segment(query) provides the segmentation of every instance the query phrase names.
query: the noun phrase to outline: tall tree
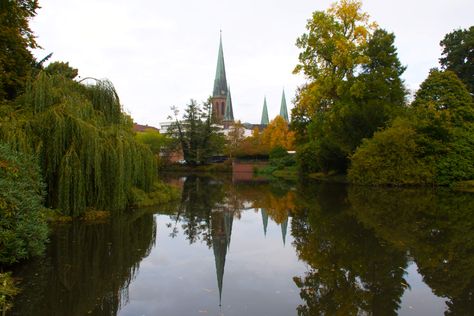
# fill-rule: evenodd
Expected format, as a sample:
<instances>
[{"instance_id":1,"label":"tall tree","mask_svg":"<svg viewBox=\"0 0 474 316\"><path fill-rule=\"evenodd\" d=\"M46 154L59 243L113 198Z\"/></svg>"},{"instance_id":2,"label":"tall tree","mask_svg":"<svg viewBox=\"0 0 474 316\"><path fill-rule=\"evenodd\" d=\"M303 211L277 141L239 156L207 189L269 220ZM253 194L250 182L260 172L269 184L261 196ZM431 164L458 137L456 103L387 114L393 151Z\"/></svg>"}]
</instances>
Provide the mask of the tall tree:
<instances>
[{"instance_id":1,"label":"tall tree","mask_svg":"<svg viewBox=\"0 0 474 316\"><path fill-rule=\"evenodd\" d=\"M20 94L24 89L26 83L34 64L34 58L29 50L38 47L34 36L28 24L30 19L36 15L36 11L39 7L37 0L17 0L13 1L5 0L0 0L0 100L4 99L11 100Z\"/></svg>"},{"instance_id":2,"label":"tall tree","mask_svg":"<svg viewBox=\"0 0 474 316\"><path fill-rule=\"evenodd\" d=\"M224 138L217 130L212 121L211 104L209 100L201 107L192 99L187 106L183 115L182 120L178 118L178 111L174 108L174 123L170 128L171 135L177 139L180 144L186 163L190 165L197 165L206 162L212 155L220 152L224 144Z\"/></svg>"},{"instance_id":3,"label":"tall tree","mask_svg":"<svg viewBox=\"0 0 474 316\"><path fill-rule=\"evenodd\" d=\"M344 90L344 82L353 77L356 71L357 67L367 62L364 50L372 32L377 25L369 22L369 15L361 10L362 2L355 0L343 0L334 4L326 11L315 11L306 26L308 32L297 39L296 46L301 49L299 56L299 64L294 68L294 73L302 73L309 79L316 84L319 91L316 100L310 104L301 104L310 107L308 115L313 115L316 111L326 109L335 101Z\"/></svg>"},{"instance_id":4,"label":"tall tree","mask_svg":"<svg viewBox=\"0 0 474 316\"><path fill-rule=\"evenodd\" d=\"M376 24L369 21L369 16L361 10L361 2L345 0L335 4L325 12L316 11L307 26L309 32L298 39L297 46L302 49L299 57L300 61L294 72L303 72L310 81L298 90L292 123L298 142L304 148L305 154L300 156L300 165L306 165L303 157L311 157L323 171L334 169L345 173L349 161L348 158L361 143L363 138L370 138L376 130L382 127L402 110L405 103L406 90L400 77L405 69L400 63L394 43L394 35L378 28ZM306 142L314 144L302 145Z\"/></svg>"},{"instance_id":5,"label":"tall tree","mask_svg":"<svg viewBox=\"0 0 474 316\"><path fill-rule=\"evenodd\" d=\"M474 26L472 26L468 29L459 29L447 34L440 43L443 48L442 57L439 59L443 69L450 70L457 74L458 76L466 85L471 94L474 95Z\"/></svg>"}]
</instances>

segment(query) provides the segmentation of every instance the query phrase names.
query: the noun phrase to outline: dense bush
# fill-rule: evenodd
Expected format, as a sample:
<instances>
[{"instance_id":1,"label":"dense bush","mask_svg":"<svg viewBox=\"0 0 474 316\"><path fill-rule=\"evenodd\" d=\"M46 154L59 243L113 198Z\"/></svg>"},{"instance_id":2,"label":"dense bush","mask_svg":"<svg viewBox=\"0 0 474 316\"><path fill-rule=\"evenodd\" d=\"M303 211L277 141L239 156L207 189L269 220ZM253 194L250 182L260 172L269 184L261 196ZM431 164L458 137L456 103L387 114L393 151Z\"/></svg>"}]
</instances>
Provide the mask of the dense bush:
<instances>
[{"instance_id":1,"label":"dense bush","mask_svg":"<svg viewBox=\"0 0 474 316\"><path fill-rule=\"evenodd\" d=\"M376 132L372 138L364 141L351 158L351 165L348 172L348 177L351 182L363 184L373 184L377 185L381 184L400 185L427 184L434 182L434 164L427 159L421 158L421 149L417 143L419 136L411 123L403 119L397 119L392 126L382 131Z\"/></svg>"},{"instance_id":2,"label":"dense bush","mask_svg":"<svg viewBox=\"0 0 474 316\"><path fill-rule=\"evenodd\" d=\"M458 181L473 180L474 178L474 124L469 124L471 125L464 128L457 128L453 130L451 135L452 141L447 145L446 152L441 158L437 160L436 165L437 169L436 178L437 183L443 185L448 185Z\"/></svg>"},{"instance_id":3,"label":"dense bush","mask_svg":"<svg viewBox=\"0 0 474 316\"><path fill-rule=\"evenodd\" d=\"M44 249L44 245L47 239L48 230L46 222L41 213L42 203L44 191L44 185L41 179L39 170L36 159L30 156L13 151L6 145L0 142L0 265L5 264L11 264L19 261L42 253Z\"/></svg>"},{"instance_id":4,"label":"dense bush","mask_svg":"<svg viewBox=\"0 0 474 316\"><path fill-rule=\"evenodd\" d=\"M295 160L294 155L289 154L287 150L284 148L280 146L276 146L270 151L269 158L269 163L277 169L282 169L289 166L295 165Z\"/></svg>"},{"instance_id":5,"label":"dense bush","mask_svg":"<svg viewBox=\"0 0 474 316\"><path fill-rule=\"evenodd\" d=\"M317 149L314 142L309 142L297 148L296 160L298 168L301 173L305 174L314 173L320 171L320 168L315 158Z\"/></svg>"}]
</instances>

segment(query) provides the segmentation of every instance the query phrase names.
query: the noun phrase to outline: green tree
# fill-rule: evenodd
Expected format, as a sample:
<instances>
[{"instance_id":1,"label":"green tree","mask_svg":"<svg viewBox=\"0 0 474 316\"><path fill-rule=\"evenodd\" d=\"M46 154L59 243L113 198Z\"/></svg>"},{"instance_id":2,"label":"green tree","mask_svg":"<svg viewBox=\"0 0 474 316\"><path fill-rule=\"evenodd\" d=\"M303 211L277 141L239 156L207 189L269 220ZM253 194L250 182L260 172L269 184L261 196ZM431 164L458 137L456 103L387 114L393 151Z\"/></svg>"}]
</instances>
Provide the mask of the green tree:
<instances>
[{"instance_id":1,"label":"green tree","mask_svg":"<svg viewBox=\"0 0 474 316\"><path fill-rule=\"evenodd\" d=\"M452 71L458 75L458 76L466 85L471 94L474 95L474 26L472 26L468 29L459 29L447 34L440 43L443 49L442 56L440 59L440 63L443 69Z\"/></svg>"},{"instance_id":2,"label":"green tree","mask_svg":"<svg viewBox=\"0 0 474 316\"><path fill-rule=\"evenodd\" d=\"M436 69L432 69L427 78L421 85L415 96L415 100L412 104L413 107L417 108L421 111L435 111L439 117L447 122L451 122L458 126L464 124L464 122L474 122L474 102L465 86L453 71L440 71Z\"/></svg>"},{"instance_id":3,"label":"green tree","mask_svg":"<svg viewBox=\"0 0 474 316\"><path fill-rule=\"evenodd\" d=\"M170 128L170 134L177 139L181 147L186 163L193 166L204 163L213 155L221 152L225 143L224 136L218 132L217 128L212 121L211 105L210 101L205 102L201 108L193 99L187 106L181 120L178 117L178 111L174 108L174 123Z\"/></svg>"},{"instance_id":4,"label":"green tree","mask_svg":"<svg viewBox=\"0 0 474 316\"><path fill-rule=\"evenodd\" d=\"M72 79L76 78L78 74L78 70L74 68L70 67L68 62L52 62L43 70L50 75L61 75L68 79Z\"/></svg>"},{"instance_id":5,"label":"green tree","mask_svg":"<svg viewBox=\"0 0 474 316\"><path fill-rule=\"evenodd\" d=\"M34 58L29 50L38 47L34 36L28 24L29 20L36 15L36 11L39 7L37 0L17 0L13 1L3 0L0 3L0 99L12 100L18 96L24 89L34 65Z\"/></svg>"},{"instance_id":6,"label":"green tree","mask_svg":"<svg viewBox=\"0 0 474 316\"><path fill-rule=\"evenodd\" d=\"M83 85L60 74L49 75L46 71L41 71L22 96L15 100L15 106L0 106L0 112L5 115L0 116L0 139L8 143L14 148L26 152L36 154L39 158L42 174L47 186L46 205L61 210L64 215L81 216L88 207L119 212L127 206L132 187L136 187L147 192L151 191L156 172L156 164L152 153L147 146L136 141L132 129L132 119L123 113L119 98L112 84L107 81L98 81L93 85Z\"/></svg>"},{"instance_id":7,"label":"green tree","mask_svg":"<svg viewBox=\"0 0 474 316\"><path fill-rule=\"evenodd\" d=\"M34 157L14 151L6 144L0 142L0 265L9 265L42 253L44 249L44 245L47 240L48 230L47 223L41 213L44 191L44 187L37 161Z\"/></svg>"},{"instance_id":8,"label":"green tree","mask_svg":"<svg viewBox=\"0 0 474 316\"><path fill-rule=\"evenodd\" d=\"M349 179L354 182L369 184L390 184L395 185L418 184L427 184L450 185L457 181L474 179L474 168L472 164L474 157L474 103L465 86L453 72L433 69L426 80L421 84L410 109L404 117L397 119L385 130L375 133L373 138L366 140L351 157L351 166L349 172Z\"/></svg>"}]
</instances>

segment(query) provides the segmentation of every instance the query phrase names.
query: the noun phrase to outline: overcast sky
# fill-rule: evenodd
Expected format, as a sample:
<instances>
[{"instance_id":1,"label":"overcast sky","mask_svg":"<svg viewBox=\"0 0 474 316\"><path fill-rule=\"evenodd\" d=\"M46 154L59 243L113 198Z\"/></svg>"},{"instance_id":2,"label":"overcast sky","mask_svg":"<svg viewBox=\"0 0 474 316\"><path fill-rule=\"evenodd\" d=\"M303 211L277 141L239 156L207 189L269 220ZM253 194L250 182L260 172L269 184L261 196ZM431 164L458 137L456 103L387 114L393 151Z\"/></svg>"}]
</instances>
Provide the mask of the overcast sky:
<instances>
[{"instance_id":1,"label":"overcast sky","mask_svg":"<svg viewBox=\"0 0 474 316\"><path fill-rule=\"evenodd\" d=\"M291 109L296 87L305 81L304 77L292 75L292 71L297 62L298 50L294 45L297 37L305 32L305 26L313 11L326 10L333 1L279 0L165 0L40 0L41 9L30 24L43 49L33 52L39 60L51 52L55 53L50 61L66 61L79 70L80 77L108 78L115 85L125 110L139 123L157 126L171 114L170 107L174 105L182 109L191 98L201 101L206 99L212 92L217 60L220 29L222 31L224 55L228 83L231 88L235 118L247 122L260 123L264 95L266 95L270 119L279 113L282 89L285 89L289 108ZM474 0L401 0L395 1L365 0L363 8L379 26L395 34L400 61L408 67L403 77L409 89L415 90L426 77L430 68L437 66L441 51L439 43L446 33L473 25Z\"/></svg>"}]
</instances>

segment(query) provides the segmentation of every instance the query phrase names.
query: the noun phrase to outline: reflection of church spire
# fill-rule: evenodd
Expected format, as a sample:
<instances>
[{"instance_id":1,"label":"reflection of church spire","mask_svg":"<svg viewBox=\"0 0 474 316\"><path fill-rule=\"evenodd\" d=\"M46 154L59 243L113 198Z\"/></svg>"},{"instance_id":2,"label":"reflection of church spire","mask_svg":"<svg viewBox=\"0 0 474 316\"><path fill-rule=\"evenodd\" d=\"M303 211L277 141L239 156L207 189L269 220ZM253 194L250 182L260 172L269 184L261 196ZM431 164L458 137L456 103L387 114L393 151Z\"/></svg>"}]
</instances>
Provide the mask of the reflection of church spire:
<instances>
[{"instance_id":1,"label":"reflection of church spire","mask_svg":"<svg viewBox=\"0 0 474 316\"><path fill-rule=\"evenodd\" d=\"M260 210L261 210L263 225L264 230L264 234L266 237L268 222L268 215L265 209L261 208Z\"/></svg>"},{"instance_id":2,"label":"reflection of church spire","mask_svg":"<svg viewBox=\"0 0 474 316\"><path fill-rule=\"evenodd\" d=\"M211 233L212 239L213 250L215 258L216 271L219 293L219 305L221 305L222 292L223 284L223 280L226 256L228 248L230 245L231 235L233 220L233 212L223 211L225 212L216 212L212 214L212 229Z\"/></svg>"},{"instance_id":3,"label":"reflection of church spire","mask_svg":"<svg viewBox=\"0 0 474 316\"><path fill-rule=\"evenodd\" d=\"M283 243L285 246L286 242L286 238L288 222L288 217L286 217L285 221L281 223L281 227Z\"/></svg>"}]
</instances>

